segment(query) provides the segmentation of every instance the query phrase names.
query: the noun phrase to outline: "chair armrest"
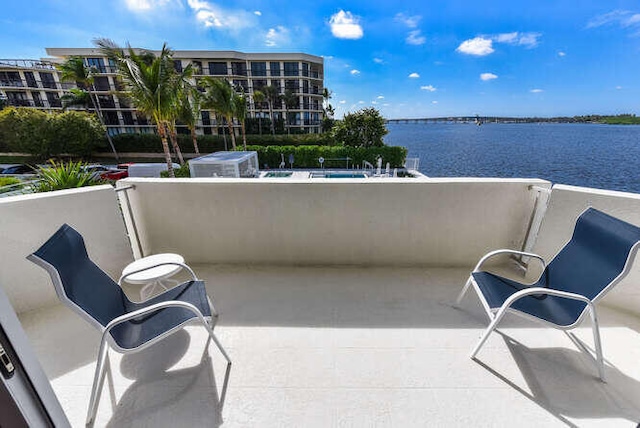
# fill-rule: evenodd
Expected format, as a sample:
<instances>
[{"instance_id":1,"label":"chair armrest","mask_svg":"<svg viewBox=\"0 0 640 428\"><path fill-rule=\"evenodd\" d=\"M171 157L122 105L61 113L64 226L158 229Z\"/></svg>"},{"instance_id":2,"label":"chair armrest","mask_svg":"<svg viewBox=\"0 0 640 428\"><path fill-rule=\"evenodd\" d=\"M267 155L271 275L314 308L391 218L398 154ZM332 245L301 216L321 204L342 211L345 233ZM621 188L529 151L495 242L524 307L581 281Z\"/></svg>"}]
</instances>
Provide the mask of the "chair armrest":
<instances>
[{"instance_id":1,"label":"chair armrest","mask_svg":"<svg viewBox=\"0 0 640 428\"><path fill-rule=\"evenodd\" d=\"M532 287L517 292L508 297L504 302L496 315L496 318L509 308L513 303L521 298L531 295L538 294L545 294L568 299L581 301L587 304L592 311L594 311L594 305L592 301L585 296L575 293L566 292L558 290L541 287Z\"/></svg>"},{"instance_id":2,"label":"chair armrest","mask_svg":"<svg viewBox=\"0 0 640 428\"><path fill-rule=\"evenodd\" d=\"M492 251L483 256L474 268L473 272L478 272L482 264L492 257L503 254L514 254L523 256L530 257L537 259L542 263L543 269L547 268L546 267L546 263L543 257L534 253L531 253L514 250L506 249L501 249Z\"/></svg>"},{"instance_id":3,"label":"chair armrest","mask_svg":"<svg viewBox=\"0 0 640 428\"><path fill-rule=\"evenodd\" d=\"M176 262L161 262L150 266L133 271L121 276L118 281L118 285L121 285L124 280L129 276L161 266L168 265L174 265L179 266L188 271L191 275L193 280L198 280L198 279L195 273L189 266L184 263Z\"/></svg>"},{"instance_id":4,"label":"chair armrest","mask_svg":"<svg viewBox=\"0 0 640 428\"><path fill-rule=\"evenodd\" d=\"M160 302L128 313L115 318L106 325L103 332L103 336L116 326L122 323L138 317L170 307L178 307L192 311L202 322L206 323L206 320L203 314L199 311L197 307L190 303L186 302L172 300L170 301Z\"/></svg>"}]
</instances>

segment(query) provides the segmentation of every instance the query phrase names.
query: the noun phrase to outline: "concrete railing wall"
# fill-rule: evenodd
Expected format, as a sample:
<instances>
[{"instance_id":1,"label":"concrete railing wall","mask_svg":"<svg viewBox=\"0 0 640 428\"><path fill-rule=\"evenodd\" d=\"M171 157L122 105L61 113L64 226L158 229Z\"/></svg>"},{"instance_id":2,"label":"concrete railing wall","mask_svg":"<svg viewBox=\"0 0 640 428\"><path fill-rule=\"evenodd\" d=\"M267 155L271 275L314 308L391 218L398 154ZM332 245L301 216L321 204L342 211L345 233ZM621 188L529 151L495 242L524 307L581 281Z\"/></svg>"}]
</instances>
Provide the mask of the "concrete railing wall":
<instances>
[{"instance_id":1,"label":"concrete railing wall","mask_svg":"<svg viewBox=\"0 0 640 428\"><path fill-rule=\"evenodd\" d=\"M128 191L144 254L175 252L182 254L189 263L204 263L388 265L472 266L486 251L501 247L521 248L529 225L536 194L531 185L549 187L547 181L528 179L444 179L414 180L400 179L342 180L320 179L312 181L272 180L171 179L129 179L118 181L118 186L133 185L136 189Z\"/></svg>"},{"instance_id":2,"label":"concrete railing wall","mask_svg":"<svg viewBox=\"0 0 640 428\"><path fill-rule=\"evenodd\" d=\"M577 217L589 206L603 211L613 216L640 226L640 195L636 194L563 185L555 185L552 190L547 209L533 251L550 260L570 240ZM604 302L617 307L622 308L640 315L640 260L636 260L629 275L605 297ZM533 263L528 276L532 277L538 274L537 264Z\"/></svg>"},{"instance_id":3,"label":"concrete railing wall","mask_svg":"<svg viewBox=\"0 0 640 428\"><path fill-rule=\"evenodd\" d=\"M4 289L16 311L21 312L53 304L58 301L48 274L44 270L24 258L34 251L43 243L64 223L68 223L83 235L90 256L96 263L113 277L117 278L124 266L132 260L132 254L115 193L111 186L97 186L86 188L10 197L0 199L0 286Z\"/></svg>"}]
</instances>

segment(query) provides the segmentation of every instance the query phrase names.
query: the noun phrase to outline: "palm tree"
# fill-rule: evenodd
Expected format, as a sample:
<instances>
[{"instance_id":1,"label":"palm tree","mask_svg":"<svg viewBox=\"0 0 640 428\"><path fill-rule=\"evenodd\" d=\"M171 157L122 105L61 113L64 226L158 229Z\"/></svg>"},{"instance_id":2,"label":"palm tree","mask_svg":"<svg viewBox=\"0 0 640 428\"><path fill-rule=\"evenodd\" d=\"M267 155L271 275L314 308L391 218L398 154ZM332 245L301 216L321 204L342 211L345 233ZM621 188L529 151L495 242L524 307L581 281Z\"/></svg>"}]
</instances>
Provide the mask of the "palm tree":
<instances>
[{"instance_id":1,"label":"palm tree","mask_svg":"<svg viewBox=\"0 0 640 428\"><path fill-rule=\"evenodd\" d=\"M179 107L177 113L177 118L189 128L194 148L194 152L198 154L200 153L197 141L196 128L198 117L200 116L201 94L198 90L194 88L188 89L184 88L179 98Z\"/></svg>"},{"instance_id":2,"label":"palm tree","mask_svg":"<svg viewBox=\"0 0 640 428\"><path fill-rule=\"evenodd\" d=\"M245 151L247 150L246 133L245 126L245 122L247 111L247 102L246 95L242 92L234 92L233 96L234 108L235 115L240 123L241 127L243 142L243 147Z\"/></svg>"},{"instance_id":3,"label":"palm tree","mask_svg":"<svg viewBox=\"0 0 640 428\"><path fill-rule=\"evenodd\" d=\"M156 125L160 136L170 177L175 177L172 166L172 161L167 138L167 126L171 119L174 110L175 100L175 72L172 66L171 57L172 52L165 43L162 47L159 56L151 56L147 53L137 54L128 43L126 52L112 41L108 39L97 39L93 42L102 50L104 54L115 62L119 76L124 84L128 95L135 103L136 108L151 118Z\"/></svg>"},{"instance_id":4,"label":"palm tree","mask_svg":"<svg viewBox=\"0 0 640 428\"><path fill-rule=\"evenodd\" d=\"M92 103L97 116L102 126L105 125L96 95L92 96L92 90L95 90L94 85L93 69L85 66L83 58L78 56L71 56L64 62L55 66L60 73L60 79L64 82L75 82L79 89L86 91L88 97ZM116 160L120 159L118 155L110 135L105 127L105 134ZM79 99L75 97L75 103ZM68 96L67 100L72 100ZM73 95L80 95L75 94L71 91Z\"/></svg>"},{"instance_id":5,"label":"palm tree","mask_svg":"<svg viewBox=\"0 0 640 428\"><path fill-rule=\"evenodd\" d=\"M270 85L264 87L264 94L267 101L269 110L269 114L271 122L270 126L272 135L275 135L275 131L273 111L273 105L280 100L280 97L278 88Z\"/></svg>"},{"instance_id":6,"label":"palm tree","mask_svg":"<svg viewBox=\"0 0 640 428\"><path fill-rule=\"evenodd\" d=\"M332 97L332 93L329 89L325 87L323 90L323 105L325 116L329 118L332 118L334 114L334 109L332 105L330 104L330 100Z\"/></svg>"},{"instance_id":7,"label":"palm tree","mask_svg":"<svg viewBox=\"0 0 640 428\"><path fill-rule=\"evenodd\" d=\"M258 116L259 122L259 134L262 135L262 127L261 123L262 115L262 104L265 100L265 96L263 92L259 90L254 90L253 97L255 108L256 110L260 111L260 116Z\"/></svg>"},{"instance_id":8,"label":"palm tree","mask_svg":"<svg viewBox=\"0 0 640 428\"><path fill-rule=\"evenodd\" d=\"M235 133L233 127L233 120L234 108L233 95L235 92L232 86L226 79L205 77L202 80L203 85L206 89L203 106L214 110L226 119L229 132L231 136L233 150L236 150L236 146Z\"/></svg>"},{"instance_id":9,"label":"palm tree","mask_svg":"<svg viewBox=\"0 0 640 428\"><path fill-rule=\"evenodd\" d=\"M287 134L290 134L289 111L289 108L295 108L298 104L299 100L297 95L290 89L286 89L284 94L282 98L284 102L285 106L285 124L287 128Z\"/></svg>"}]
</instances>

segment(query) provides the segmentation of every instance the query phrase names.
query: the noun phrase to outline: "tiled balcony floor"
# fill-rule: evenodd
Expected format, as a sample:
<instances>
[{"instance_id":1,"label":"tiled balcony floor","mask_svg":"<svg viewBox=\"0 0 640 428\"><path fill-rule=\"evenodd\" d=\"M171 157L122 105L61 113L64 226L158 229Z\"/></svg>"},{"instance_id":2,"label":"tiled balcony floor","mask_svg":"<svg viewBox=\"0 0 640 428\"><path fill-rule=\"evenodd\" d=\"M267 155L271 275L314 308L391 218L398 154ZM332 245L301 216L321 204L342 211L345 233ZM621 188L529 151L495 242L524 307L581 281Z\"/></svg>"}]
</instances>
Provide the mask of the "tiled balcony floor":
<instances>
[{"instance_id":1,"label":"tiled balcony floor","mask_svg":"<svg viewBox=\"0 0 640 428\"><path fill-rule=\"evenodd\" d=\"M193 266L206 283L221 315L216 332L234 362L222 412L212 385L220 389L224 374L224 362L213 346L209 347L211 360L202 359L206 334L201 327L192 326L148 350L123 357L110 352L113 386L106 381L96 426L340 427L505 426L636 426L640 418L640 320L602 306L600 311L608 384L598 382L594 365L560 332L508 315L499 334L492 335L475 362L467 356L488 323L472 291L463 302L463 311L450 307L469 273L467 269L246 267ZM85 322L62 306L21 315L21 320L73 426L83 426L100 336ZM580 338L592 344L589 322L577 331Z\"/></svg>"}]
</instances>

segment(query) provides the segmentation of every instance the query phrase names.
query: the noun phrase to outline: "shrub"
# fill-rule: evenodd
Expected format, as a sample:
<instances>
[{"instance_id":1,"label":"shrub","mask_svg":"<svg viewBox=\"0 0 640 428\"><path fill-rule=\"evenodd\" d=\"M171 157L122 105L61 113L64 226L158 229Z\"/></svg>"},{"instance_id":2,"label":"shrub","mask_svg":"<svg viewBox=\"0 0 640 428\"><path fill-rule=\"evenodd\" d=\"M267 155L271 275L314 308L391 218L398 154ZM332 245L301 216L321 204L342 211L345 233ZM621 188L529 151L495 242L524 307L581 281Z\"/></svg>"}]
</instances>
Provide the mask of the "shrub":
<instances>
[{"instance_id":1,"label":"shrub","mask_svg":"<svg viewBox=\"0 0 640 428\"><path fill-rule=\"evenodd\" d=\"M321 156L325 159L324 166L328 168L335 167L343 167L347 164L344 158L349 157L349 165L361 165L363 161L367 161L375 165L378 157L382 158L385 166L388 161L393 168L403 166L407 153L406 147L388 146L367 148L345 147L336 146L332 147L326 146L248 146L248 150L258 151L259 165L263 168L265 164L272 168L277 167L280 163L283 155L287 166L289 165L289 155L294 154L294 167L309 168L320 168L318 160Z\"/></svg>"},{"instance_id":2,"label":"shrub","mask_svg":"<svg viewBox=\"0 0 640 428\"><path fill-rule=\"evenodd\" d=\"M83 168L86 164L79 162L75 162L71 161L67 163L63 162L57 163L51 161L51 167L42 167L38 169L40 179L36 186L36 192L45 192L57 190L82 187L101 184L100 180L95 178L94 173L87 171Z\"/></svg>"},{"instance_id":3,"label":"shrub","mask_svg":"<svg viewBox=\"0 0 640 428\"><path fill-rule=\"evenodd\" d=\"M185 162L182 166L173 170L175 178L190 178L190 171L188 163L189 162ZM167 178L170 176L169 175L168 171L161 171L160 176L163 178Z\"/></svg>"},{"instance_id":4,"label":"shrub","mask_svg":"<svg viewBox=\"0 0 640 428\"><path fill-rule=\"evenodd\" d=\"M383 137L389 132L386 128L384 119L376 108L366 108L353 113L346 114L342 120L333 125L332 134L335 140L342 145L354 147L379 147L384 146Z\"/></svg>"},{"instance_id":5,"label":"shrub","mask_svg":"<svg viewBox=\"0 0 640 428\"><path fill-rule=\"evenodd\" d=\"M101 144L104 138L104 129L95 115L84 112L72 111L60 113L48 113L32 108L12 108L0 110L0 146L5 150L14 152L27 153L41 159L62 154L69 154L79 156L89 155L97 145Z\"/></svg>"}]
</instances>

